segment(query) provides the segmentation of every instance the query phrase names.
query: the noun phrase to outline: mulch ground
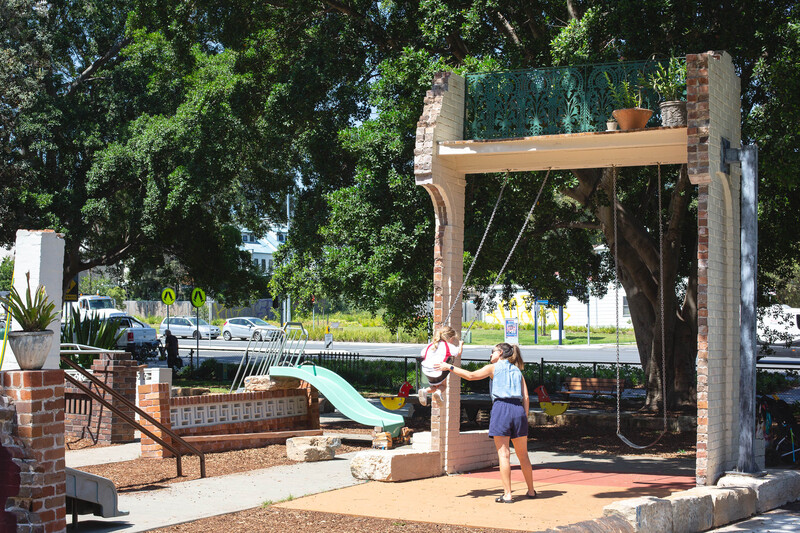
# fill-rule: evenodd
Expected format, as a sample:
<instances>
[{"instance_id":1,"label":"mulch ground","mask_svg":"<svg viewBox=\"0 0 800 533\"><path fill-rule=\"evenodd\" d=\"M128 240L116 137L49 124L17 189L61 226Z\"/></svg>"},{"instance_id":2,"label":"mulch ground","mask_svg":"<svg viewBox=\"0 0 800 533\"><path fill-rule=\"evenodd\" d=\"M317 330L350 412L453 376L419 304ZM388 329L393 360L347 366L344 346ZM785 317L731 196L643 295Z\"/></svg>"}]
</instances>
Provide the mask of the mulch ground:
<instances>
[{"instance_id":1,"label":"mulch ground","mask_svg":"<svg viewBox=\"0 0 800 533\"><path fill-rule=\"evenodd\" d=\"M421 532L468 533L509 531L459 526L390 520L368 517L294 510L268 506L154 530L165 533L186 533L274 531L291 531L295 533L316 533L322 530L344 532L381 531L385 533L414 533ZM641 455L666 458L694 456L696 436L694 432L666 435L654 446L645 450L632 449L623 444L615 434L615 428L561 427L554 425L531 426L529 449L578 454ZM111 479L117 487L119 494L147 490L156 490L170 484L199 478L199 459L190 456L183 459L184 476L177 478L175 459L145 459L85 467L81 470ZM206 454L207 477L212 477L294 463L286 457L285 444L274 444L262 448ZM346 433L369 434L372 430L354 422L347 421L323 425L322 430ZM409 427L418 432L430 430L430 417L423 411L409 421ZM488 425L486 413L479 413L475 422L462 421L462 430L486 429ZM370 444L347 440L336 453L340 454L368 448ZM627 436L639 444L646 444L655 439L659 432L647 432ZM67 442L68 449L79 449L93 444L88 440Z\"/></svg>"}]
</instances>

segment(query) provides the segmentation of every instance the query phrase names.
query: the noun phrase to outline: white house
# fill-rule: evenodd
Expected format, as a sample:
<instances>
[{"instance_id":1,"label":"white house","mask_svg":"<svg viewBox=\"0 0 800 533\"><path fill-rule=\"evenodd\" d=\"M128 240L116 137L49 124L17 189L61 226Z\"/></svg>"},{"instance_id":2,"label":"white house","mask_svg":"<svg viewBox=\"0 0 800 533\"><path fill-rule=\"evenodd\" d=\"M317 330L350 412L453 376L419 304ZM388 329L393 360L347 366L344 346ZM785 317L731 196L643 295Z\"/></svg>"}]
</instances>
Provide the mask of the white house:
<instances>
[{"instance_id":1,"label":"white house","mask_svg":"<svg viewBox=\"0 0 800 533\"><path fill-rule=\"evenodd\" d=\"M285 242L287 233L285 227L278 227L269 231L266 235L261 238L257 238L250 230L243 229L241 233L242 237L242 249L249 251L252 257L252 262L264 272L271 272L273 268L273 255L277 250L279 246Z\"/></svg>"}]
</instances>

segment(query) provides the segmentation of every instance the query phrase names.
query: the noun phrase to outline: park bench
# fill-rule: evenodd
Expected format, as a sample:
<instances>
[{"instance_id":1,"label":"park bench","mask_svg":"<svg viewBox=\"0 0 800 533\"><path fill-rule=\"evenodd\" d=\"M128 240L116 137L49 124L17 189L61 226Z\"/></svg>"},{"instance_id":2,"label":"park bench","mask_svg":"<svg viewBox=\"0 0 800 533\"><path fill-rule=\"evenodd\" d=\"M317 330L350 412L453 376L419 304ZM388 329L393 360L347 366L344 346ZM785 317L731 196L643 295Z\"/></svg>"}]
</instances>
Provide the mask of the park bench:
<instances>
[{"instance_id":1,"label":"park bench","mask_svg":"<svg viewBox=\"0 0 800 533\"><path fill-rule=\"evenodd\" d=\"M563 394L570 394L617 395L617 382L619 385L619 393L624 392L624 380L620 378L619 382L614 378L587 378L571 377L565 379Z\"/></svg>"}]
</instances>

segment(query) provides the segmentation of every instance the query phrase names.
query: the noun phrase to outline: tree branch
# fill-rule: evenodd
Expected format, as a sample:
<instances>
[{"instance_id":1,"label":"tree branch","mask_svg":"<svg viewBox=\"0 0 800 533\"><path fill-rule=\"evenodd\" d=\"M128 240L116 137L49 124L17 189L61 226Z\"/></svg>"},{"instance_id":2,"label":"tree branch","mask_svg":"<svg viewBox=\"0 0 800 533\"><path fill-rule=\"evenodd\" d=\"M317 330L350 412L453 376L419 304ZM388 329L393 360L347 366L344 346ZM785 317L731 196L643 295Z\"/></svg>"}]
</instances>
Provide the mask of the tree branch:
<instances>
[{"instance_id":1,"label":"tree branch","mask_svg":"<svg viewBox=\"0 0 800 533\"><path fill-rule=\"evenodd\" d=\"M370 29L375 36L378 45L384 47L392 49L396 47L397 43L391 38L387 34L384 28L377 24L363 13L359 12L342 2L334 0L323 0L323 3L335 11L358 20Z\"/></svg>"},{"instance_id":2,"label":"tree branch","mask_svg":"<svg viewBox=\"0 0 800 533\"><path fill-rule=\"evenodd\" d=\"M527 60L532 63L534 59L533 55L525 48L516 31L508 20L504 16L501 12L497 11L495 14L500 23L500 27L502 30L514 43L523 53Z\"/></svg>"},{"instance_id":3,"label":"tree branch","mask_svg":"<svg viewBox=\"0 0 800 533\"><path fill-rule=\"evenodd\" d=\"M74 91L97 71L118 54L120 50L132 42L132 38L128 37L123 39L114 45L100 58L95 61L86 69L71 83L65 96L70 96Z\"/></svg>"}]
</instances>

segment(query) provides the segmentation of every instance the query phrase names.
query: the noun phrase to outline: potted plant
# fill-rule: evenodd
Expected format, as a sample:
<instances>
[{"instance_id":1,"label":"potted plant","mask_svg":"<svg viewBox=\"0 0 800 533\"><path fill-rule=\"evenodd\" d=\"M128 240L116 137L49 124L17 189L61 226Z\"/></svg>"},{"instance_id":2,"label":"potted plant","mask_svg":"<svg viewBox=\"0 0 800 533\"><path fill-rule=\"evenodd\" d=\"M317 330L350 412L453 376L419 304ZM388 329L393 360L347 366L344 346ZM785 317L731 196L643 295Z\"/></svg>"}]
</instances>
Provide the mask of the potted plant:
<instances>
[{"instance_id":1,"label":"potted plant","mask_svg":"<svg viewBox=\"0 0 800 533\"><path fill-rule=\"evenodd\" d=\"M13 331L8 333L8 341L21 370L37 370L43 367L49 353L53 338L54 332L46 328L59 316L55 306L46 294L44 287L40 285L32 295L30 284L30 272L26 274L27 284L27 291L24 299L13 285L8 297L0 297L0 301L7 307L8 314L12 316L21 327L21 331Z\"/></svg>"},{"instance_id":2,"label":"potted plant","mask_svg":"<svg viewBox=\"0 0 800 533\"><path fill-rule=\"evenodd\" d=\"M618 123L621 130L640 129L645 127L653 112L652 110L641 107L642 101L641 85L634 86L630 81L626 79L616 84L612 82L608 74L609 73L605 73L609 88L610 94L617 108L611 113Z\"/></svg>"},{"instance_id":3,"label":"potted plant","mask_svg":"<svg viewBox=\"0 0 800 533\"><path fill-rule=\"evenodd\" d=\"M662 126L686 126L687 120L686 102L683 98L686 90L686 64L678 58L672 57L666 65L662 63L658 65L656 71L648 77L649 84L659 95L662 100L660 104Z\"/></svg>"},{"instance_id":4,"label":"potted plant","mask_svg":"<svg viewBox=\"0 0 800 533\"><path fill-rule=\"evenodd\" d=\"M606 123L607 127L607 131L616 131L618 128L618 124L616 120L615 120L613 116L608 119Z\"/></svg>"}]
</instances>

